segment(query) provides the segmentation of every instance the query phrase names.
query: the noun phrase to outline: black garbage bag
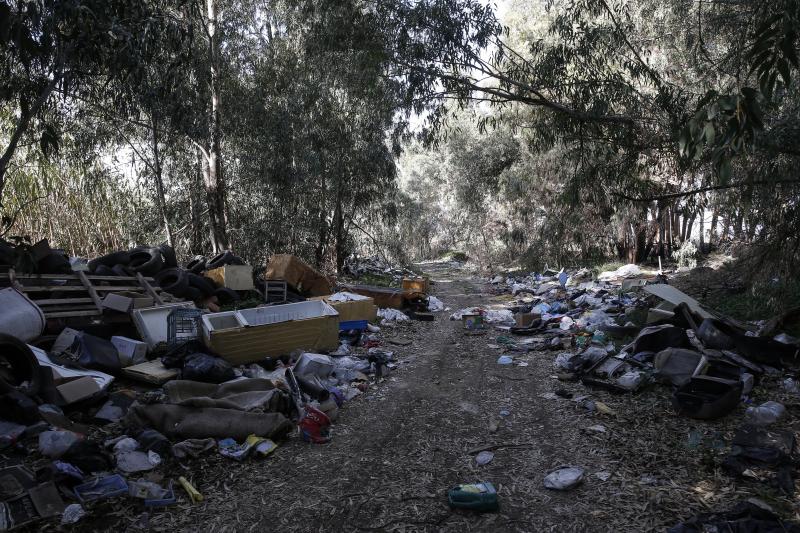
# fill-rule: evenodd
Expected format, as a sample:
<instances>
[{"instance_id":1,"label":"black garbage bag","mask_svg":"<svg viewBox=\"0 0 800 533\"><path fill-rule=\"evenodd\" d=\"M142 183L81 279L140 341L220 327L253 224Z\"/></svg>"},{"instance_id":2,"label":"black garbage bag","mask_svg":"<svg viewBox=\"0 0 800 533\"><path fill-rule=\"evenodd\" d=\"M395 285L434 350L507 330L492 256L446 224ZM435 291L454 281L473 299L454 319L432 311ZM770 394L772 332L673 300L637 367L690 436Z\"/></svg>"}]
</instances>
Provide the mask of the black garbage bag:
<instances>
[{"instance_id":1,"label":"black garbage bag","mask_svg":"<svg viewBox=\"0 0 800 533\"><path fill-rule=\"evenodd\" d=\"M698 337L706 347L724 350L732 350L751 361L780 368L787 363L797 363L798 347L781 343L767 337L755 337L746 335L745 331L721 320L713 319L706 319L700 325L697 333Z\"/></svg>"},{"instance_id":2,"label":"black garbage bag","mask_svg":"<svg viewBox=\"0 0 800 533\"><path fill-rule=\"evenodd\" d=\"M81 470L85 475L94 472L102 472L110 470L113 465L108 454L104 452L100 445L95 442L88 440L81 440L72 444L60 460L73 465Z\"/></svg>"},{"instance_id":3,"label":"black garbage bag","mask_svg":"<svg viewBox=\"0 0 800 533\"><path fill-rule=\"evenodd\" d=\"M633 354L646 351L658 352L668 348L692 348L691 344L684 328L671 325L662 325L660 326L649 326L641 330L629 347L629 352Z\"/></svg>"},{"instance_id":4,"label":"black garbage bag","mask_svg":"<svg viewBox=\"0 0 800 533\"><path fill-rule=\"evenodd\" d=\"M235 378L235 373L233 367L223 359L203 353L193 353L185 358L183 368L181 374L181 379L217 384L225 382Z\"/></svg>"},{"instance_id":5,"label":"black garbage bag","mask_svg":"<svg viewBox=\"0 0 800 533\"><path fill-rule=\"evenodd\" d=\"M89 334L84 333L76 338L70 350L78 355L78 363L83 367L89 369L93 369L112 374L116 373L121 369L121 365L117 348L108 340L97 337Z\"/></svg>"},{"instance_id":6,"label":"black garbage bag","mask_svg":"<svg viewBox=\"0 0 800 533\"><path fill-rule=\"evenodd\" d=\"M161 433L153 429L144 429L136 438L141 447L144 451L153 451L157 453L162 457L168 457L172 448L171 442Z\"/></svg>"}]
</instances>

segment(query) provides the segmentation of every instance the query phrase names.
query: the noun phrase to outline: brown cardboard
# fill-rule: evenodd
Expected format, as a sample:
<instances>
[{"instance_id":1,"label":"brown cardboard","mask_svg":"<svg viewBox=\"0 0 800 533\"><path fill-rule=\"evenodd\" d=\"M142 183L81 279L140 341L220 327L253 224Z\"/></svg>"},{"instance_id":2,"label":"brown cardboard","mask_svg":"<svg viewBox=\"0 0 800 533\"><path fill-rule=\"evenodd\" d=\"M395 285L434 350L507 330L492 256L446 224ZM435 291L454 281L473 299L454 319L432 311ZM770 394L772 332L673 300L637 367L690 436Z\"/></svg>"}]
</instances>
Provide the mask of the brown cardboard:
<instances>
[{"instance_id":1,"label":"brown cardboard","mask_svg":"<svg viewBox=\"0 0 800 533\"><path fill-rule=\"evenodd\" d=\"M516 313L515 316L516 323L516 327L521 328L527 328L532 324L535 319L540 318L540 315L535 314L531 313Z\"/></svg>"},{"instance_id":2,"label":"brown cardboard","mask_svg":"<svg viewBox=\"0 0 800 533\"><path fill-rule=\"evenodd\" d=\"M152 297L140 293L129 291L124 292L110 293L103 299L103 307L117 311L127 313L134 309L149 307L154 306L154 301Z\"/></svg>"},{"instance_id":3,"label":"brown cardboard","mask_svg":"<svg viewBox=\"0 0 800 533\"><path fill-rule=\"evenodd\" d=\"M427 294L430 289L430 281L428 277L421 277L409 278L404 278L402 281L402 287L404 291Z\"/></svg>"},{"instance_id":4,"label":"brown cardboard","mask_svg":"<svg viewBox=\"0 0 800 533\"><path fill-rule=\"evenodd\" d=\"M95 394L101 391L100 387L92 377L87 376L83 376L56 386L56 389L63 401L65 405L71 404L90 397Z\"/></svg>"},{"instance_id":5,"label":"brown cardboard","mask_svg":"<svg viewBox=\"0 0 800 533\"><path fill-rule=\"evenodd\" d=\"M209 278L218 286L225 287L234 290L254 290L253 274L253 270L251 266L247 265L225 265L205 272L205 276Z\"/></svg>"},{"instance_id":6,"label":"brown cardboard","mask_svg":"<svg viewBox=\"0 0 800 533\"><path fill-rule=\"evenodd\" d=\"M276 254L271 257L264 276L269 280L284 280L302 294L313 296L320 296L329 295L332 291L331 285L325 276L295 256L288 254Z\"/></svg>"}]
</instances>

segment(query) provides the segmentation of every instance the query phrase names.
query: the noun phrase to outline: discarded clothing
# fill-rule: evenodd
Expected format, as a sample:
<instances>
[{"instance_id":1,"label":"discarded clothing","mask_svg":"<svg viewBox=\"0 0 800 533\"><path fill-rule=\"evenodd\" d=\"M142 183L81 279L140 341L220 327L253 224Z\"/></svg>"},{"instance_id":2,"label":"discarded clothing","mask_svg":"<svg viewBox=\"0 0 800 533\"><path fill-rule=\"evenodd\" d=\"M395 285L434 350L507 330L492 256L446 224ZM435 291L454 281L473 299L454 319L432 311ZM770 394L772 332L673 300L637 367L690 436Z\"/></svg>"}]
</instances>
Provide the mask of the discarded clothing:
<instances>
[{"instance_id":1,"label":"discarded clothing","mask_svg":"<svg viewBox=\"0 0 800 533\"><path fill-rule=\"evenodd\" d=\"M242 379L217 385L184 380L177 380L167 383L164 387L169 403L188 407L229 409L241 411L249 411L258 410L274 412L288 412L289 404L287 396L275 387L272 381L267 379Z\"/></svg>"},{"instance_id":2,"label":"discarded clothing","mask_svg":"<svg viewBox=\"0 0 800 533\"><path fill-rule=\"evenodd\" d=\"M142 427L151 427L169 436L185 439L220 438L230 437L239 440L244 439L252 434L278 440L292 430L292 425L284 415L279 413L261 413L249 412L233 409L188 407L181 405L152 404L154 405L133 405L126 418L127 422Z\"/></svg>"}]
</instances>

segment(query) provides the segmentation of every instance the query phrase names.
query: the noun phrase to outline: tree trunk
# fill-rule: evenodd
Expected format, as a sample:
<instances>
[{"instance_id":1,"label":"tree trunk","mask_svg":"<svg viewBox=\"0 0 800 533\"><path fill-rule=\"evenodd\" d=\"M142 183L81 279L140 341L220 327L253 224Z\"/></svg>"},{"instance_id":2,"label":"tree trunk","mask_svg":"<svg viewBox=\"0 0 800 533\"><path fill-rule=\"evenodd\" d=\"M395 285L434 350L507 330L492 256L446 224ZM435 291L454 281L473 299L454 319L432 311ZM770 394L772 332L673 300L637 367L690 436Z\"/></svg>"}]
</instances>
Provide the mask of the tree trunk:
<instances>
[{"instance_id":1,"label":"tree trunk","mask_svg":"<svg viewBox=\"0 0 800 533\"><path fill-rule=\"evenodd\" d=\"M658 256L663 258L665 250L665 242L664 211L663 207L660 203L657 207L657 211L656 216L658 227L658 240L659 244L658 251Z\"/></svg>"},{"instance_id":2,"label":"tree trunk","mask_svg":"<svg viewBox=\"0 0 800 533\"><path fill-rule=\"evenodd\" d=\"M209 127L209 146L207 156L207 166L204 179L211 225L211 244L214 252L219 252L230 247L227 231L226 202L226 191L223 174L223 165L220 144L220 105L218 72L219 62L219 41L216 34L217 28L217 21L216 0L207 0L207 30L209 41L211 112Z\"/></svg>"},{"instance_id":3,"label":"tree trunk","mask_svg":"<svg viewBox=\"0 0 800 533\"><path fill-rule=\"evenodd\" d=\"M699 214L700 218L699 233L699 245L701 253L705 253L705 238L704 234L705 230L705 207L701 207Z\"/></svg>"},{"instance_id":4,"label":"tree trunk","mask_svg":"<svg viewBox=\"0 0 800 533\"><path fill-rule=\"evenodd\" d=\"M162 170L159 151L159 145L157 123L154 113L151 113L152 135L153 165L154 176L156 187L157 199L157 203L164 226L166 241L169 246L174 248L174 243L166 207L164 188L162 176Z\"/></svg>"},{"instance_id":5,"label":"tree trunk","mask_svg":"<svg viewBox=\"0 0 800 533\"><path fill-rule=\"evenodd\" d=\"M197 159L196 172L193 173L194 177L194 182L190 188L190 193L189 197L190 205L191 223L189 245L190 250L195 254L199 254L203 252L203 245L201 231L201 217L202 215L200 205L201 201L202 181L202 177L204 173L204 156L198 148L197 153Z\"/></svg>"},{"instance_id":6,"label":"tree trunk","mask_svg":"<svg viewBox=\"0 0 800 533\"><path fill-rule=\"evenodd\" d=\"M20 118L13 130L9 139L8 144L0 157L0 205L2 205L2 195L5 183L5 179L9 164L14 154L18 144L21 138L28 128L31 120L39 111L48 99L59 82L62 76L60 72L57 72L52 79L41 91L32 105L26 110L23 106Z\"/></svg>"},{"instance_id":7,"label":"tree trunk","mask_svg":"<svg viewBox=\"0 0 800 533\"><path fill-rule=\"evenodd\" d=\"M712 218L710 223L709 244L713 244L715 240L716 233L718 222L718 210L715 206L712 212Z\"/></svg>"}]
</instances>

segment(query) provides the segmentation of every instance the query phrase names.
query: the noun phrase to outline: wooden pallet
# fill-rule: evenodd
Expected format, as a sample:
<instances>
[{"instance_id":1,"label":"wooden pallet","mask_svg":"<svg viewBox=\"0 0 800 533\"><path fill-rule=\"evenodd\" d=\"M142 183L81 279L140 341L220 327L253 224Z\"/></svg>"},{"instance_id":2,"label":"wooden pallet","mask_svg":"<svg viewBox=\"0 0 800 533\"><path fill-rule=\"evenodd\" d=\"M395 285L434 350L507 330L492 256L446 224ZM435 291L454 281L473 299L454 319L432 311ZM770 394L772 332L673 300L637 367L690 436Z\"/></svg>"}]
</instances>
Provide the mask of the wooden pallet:
<instances>
[{"instance_id":1,"label":"wooden pallet","mask_svg":"<svg viewBox=\"0 0 800 533\"><path fill-rule=\"evenodd\" d=\"M80 271L73 274L22 274L10 269L7 273L0 273L0 285L11 286L24 293L43 310L46 319L99 316L103 314L102 297L110 293L129 291L138 292L151 296L158 305L164 303L160 295L161 288L152 285L154 279L145 277L138 273L134 276L96 276Z\"/></svg>"}]
</instances>

